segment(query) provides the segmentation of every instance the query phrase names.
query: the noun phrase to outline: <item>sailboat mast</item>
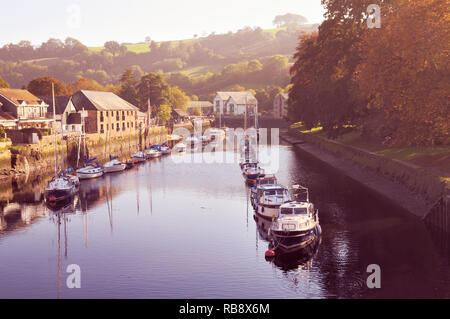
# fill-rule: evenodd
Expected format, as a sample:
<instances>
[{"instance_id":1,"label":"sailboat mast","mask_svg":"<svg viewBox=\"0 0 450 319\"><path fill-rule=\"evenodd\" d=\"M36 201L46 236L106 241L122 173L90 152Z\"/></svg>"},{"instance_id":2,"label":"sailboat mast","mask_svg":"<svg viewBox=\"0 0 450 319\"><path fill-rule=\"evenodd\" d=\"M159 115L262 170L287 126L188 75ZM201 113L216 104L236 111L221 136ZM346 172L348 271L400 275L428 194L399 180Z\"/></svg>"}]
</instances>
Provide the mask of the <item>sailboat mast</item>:
<instances>
[{"instance_id":1,"label":"sailboat mast","mask_svg":"<svg viewBox=\"0 0 450 319\"><path fill-rule=\"evenodd\" d=\"M53 112L53 128L56 129L56 113L55 100L54 87L54 83L52 83L52 94ZM57 141L56 132L53 132L54 136L54 140L55 148L54 146L55 158L55 177L57 174L58 159L57 146Z\"/></svg>"}]
</instances>

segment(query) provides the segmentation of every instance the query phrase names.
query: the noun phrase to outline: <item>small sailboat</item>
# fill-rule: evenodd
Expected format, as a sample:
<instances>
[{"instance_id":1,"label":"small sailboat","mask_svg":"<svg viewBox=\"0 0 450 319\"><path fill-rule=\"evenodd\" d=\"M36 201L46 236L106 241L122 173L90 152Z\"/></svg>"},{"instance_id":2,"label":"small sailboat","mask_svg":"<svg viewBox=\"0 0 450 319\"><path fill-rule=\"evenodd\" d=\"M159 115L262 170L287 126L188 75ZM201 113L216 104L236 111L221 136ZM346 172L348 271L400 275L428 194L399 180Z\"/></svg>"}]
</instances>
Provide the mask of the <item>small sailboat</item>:
<instances>
[{"instance_id":1,"label":"small sailboat","mask_svg":"<svg viewBox=\"0 0 450 319\"><path fill-rule=\"evenodd\" d=\"M254 185L255 181L258 179L256 178L262 177L266 174L265 173L264 169L259 166L258 163L249 163L248 165L244 165L243 171L243 175L246 180L247 184L252 185Z\"/></svg>"},{"instance_id":2,"label":"small sailboat","mask_svg":"<svg viewBox=\"0 0 450 319\"><path fill-rule=\"evenodd\" d=\"M48 182L44 190L44 196L47 202L52 202L54 203L72 199L77 190L76 180L65 176L65 172L58 174L58 160L57 139L56 134L54 134L55 154L55 174L53 178ZM54 92L54 86L52 82L53 109L54 113L54 123L56 123L55 101ZM64 167L64 155L62 151L61 155L61 159ZM63 127L61 122L61 136L63 133Z\"/></svg>"},{"instance_id":3,"label":"small sailboat","mask_svg":"<svg viewBox=\"0 0 450 319\"><path fill-rule=\"evenodd\" d=\"M153 145L149 148L151 149L146 150L145 153L148 158L156 158L161 156L162 155L161 146L159 145Z\"/></svg>"},{"instance_id":4,"label":"small sailboat","mask_svg":"<svg viewBox=\"0 0 450 319\"><path fill-rule=\"evenodd\" d=\"M140 152L137 152L132 155L132 159L138 163L145 162L146 160L146 154L145 156L144 152L138 151Z\"/></svg>"},{"instance_id":5,"label":"small sailboat","mask_svg":"<svg viewBox=\"0 0 450 319\"><path fill-rule=\"evenodd\" d=\"M171 150L169 146L165 143L164 142L161 146L161 149L162 155L166 155L171 153Z\"/></svg>"},{"instance_id":6,"label":"small sailboat","mask_svg":"<svg viewBox=\"0 0 450 319\"><path fill-rule=\"evenodd\" d=\"M173 152L177 154L185 153L187 149L187 148L186 144L185 144L181 142L177 144L176 144L173 149Z\"/></svg>"},{"instance_id":7,"label":"small sailboat","mask_svg":"<svg viewBox=\"0 0 450 319\"><path fill-rule=\"evenodd\" d=\"M304 248L314 241L318 237L321 235L321 229L319 222L318 210L315 209L313 204L309 200L308 188L298 185L293 185L293 189L300 190L306 193L306 200L298 200L289 202L281 205L279 215L272 224L269 230L269 234L272 238L273 242L273 246L284 251L291 251Z\"/></svg>"},{"instance_id":8,"label":"small sailboat","mask_svg":"<svg viewBox=\"0 0 450 319\"><path fill-rule=\"evenodd\" d=\"M127 165L118 160L118 157L115 157L110 155L110 161L109 161L103 165L104 174L105 173L110 173L117 172L125 170Z\"/></svg>"},{"instance_id":9,"label":"small sailboat","mask_svg":"<svg viewBox=\"0 0 450 319\"><path fill-rule=\"evenodd\" d=\"M69 177L61 175L57 176L54 176L47 184L44 191L46 201L51 202L59 202L71 199L76 192L76 186Z\"/></svg>"},{"instance_id":10,"label":"small sailboat","mask_svg":"<svg viewBox=\"0 0 450 319\"><path fill-rule=\"evenodd\" d=\"M99 165L95 158L91 158L93 159L86 159L85 162L85 166L81 168L77 169L76 173L79 179L90 179L99 177L103 176L104 172L103 167Z\"/></svg>"}]
</instances>

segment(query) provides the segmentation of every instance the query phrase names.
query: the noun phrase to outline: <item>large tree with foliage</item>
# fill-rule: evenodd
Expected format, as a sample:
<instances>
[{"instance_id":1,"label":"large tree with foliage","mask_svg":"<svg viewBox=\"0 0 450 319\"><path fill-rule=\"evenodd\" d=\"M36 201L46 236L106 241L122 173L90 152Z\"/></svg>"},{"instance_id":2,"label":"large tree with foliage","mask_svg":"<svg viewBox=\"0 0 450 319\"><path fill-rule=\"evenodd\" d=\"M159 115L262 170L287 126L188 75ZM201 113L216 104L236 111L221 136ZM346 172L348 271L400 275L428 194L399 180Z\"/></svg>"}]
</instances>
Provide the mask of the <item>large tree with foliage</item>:
<instances>
[{"instance_id":1,"label":"large tree with foliage","mask_svg":"<svg viewBox=\"0 0 450 319\"><path fill-rule=\"evenodd\" d=\"M119 96L130 103L134 105L138 105L138 99L136 87L137 83L133 70L132 71L129 67L122 75L120 79L120 83Z\"/></svg>"},{"instance_id":2,"label":"large tree with foliage","mask_svg":"<svg viewBox=\"0 0 450 319\"><path fill-rule=\"evenodd\" d=\"M64 96L69 95L69 91L64 83L52 77L44 76L45 77L40 77L33 80L28 84L27 89L32 93L37 96L52 96L52 82L54 85L55 96Z\"/></svg>"},{"instance_id":3,"label":"large tree with foliage","mask_svg":"<svg viewBox=\"0 0 450 319\"><path fill-rule=\"evenodd\" d=\"M372 128L378 135L390 137L393 143L405 145L439 144L450 143L450 110L448 96L450 89L450 83L448 79L450 72L448 60L449 42L443 39L450 39L450 21L448 11L448 2L444 0L425 0L414 2L403 0L397 0L394 6L389 7L389 15L382 18L382 29L372 29L366 31L360 46L363 57L356 75L362 97L368 100L368 111L372 114L379 114Z\"/></svg>"},{"instance_id":4,"label":"large tree with foliage","mask_svg":"<svg viewBox=\"0 0 450 319\"><path fill-rule=\"evenodd\" d=\"M0 88L8 88L10 87L9 83L8 83L2 79L1 75L0 77Z\"/></svg>"}]
</instances>

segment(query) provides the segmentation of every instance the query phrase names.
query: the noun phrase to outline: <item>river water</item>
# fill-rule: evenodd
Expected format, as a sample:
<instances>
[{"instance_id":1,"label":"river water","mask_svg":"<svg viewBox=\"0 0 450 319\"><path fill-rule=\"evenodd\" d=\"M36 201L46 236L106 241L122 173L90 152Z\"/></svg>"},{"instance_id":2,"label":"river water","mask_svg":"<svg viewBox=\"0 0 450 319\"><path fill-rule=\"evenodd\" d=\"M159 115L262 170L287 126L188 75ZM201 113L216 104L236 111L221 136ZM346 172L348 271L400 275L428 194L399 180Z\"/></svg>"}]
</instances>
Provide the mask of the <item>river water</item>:
<instances>
[{"instance_id":1,"label":"river water","mask_svg":"<svg viewBox=\"0 0 450 319\"><path fill-rule=\"evenodd\" d=\"M0 253L0 298L264 298L316 298L339 297L361 298L402 297L450 297L450 259L421 221L375 196L351 181L304 157L290 146L282 145L279 149L279 169L276 175L282 184L302 183L310 188L311 198L318 209L323 233L307 253L279 256L274 261L266 261L264 254L268 246L266 232L268 225L255 222L248 198L249 190L245 185L238 165L234 163L182 163L169 157L153 160L125 172L83 182L74 205L59 213L49 210L42 201L42 182L24 194L13 184L9 190L14 196L1 202ZM67 289L67 265L78 264L81 270L81 289ZM378 264L381 269L381 289L369 289L366 284L369 264Z\"/></svg>"}]
</instances>

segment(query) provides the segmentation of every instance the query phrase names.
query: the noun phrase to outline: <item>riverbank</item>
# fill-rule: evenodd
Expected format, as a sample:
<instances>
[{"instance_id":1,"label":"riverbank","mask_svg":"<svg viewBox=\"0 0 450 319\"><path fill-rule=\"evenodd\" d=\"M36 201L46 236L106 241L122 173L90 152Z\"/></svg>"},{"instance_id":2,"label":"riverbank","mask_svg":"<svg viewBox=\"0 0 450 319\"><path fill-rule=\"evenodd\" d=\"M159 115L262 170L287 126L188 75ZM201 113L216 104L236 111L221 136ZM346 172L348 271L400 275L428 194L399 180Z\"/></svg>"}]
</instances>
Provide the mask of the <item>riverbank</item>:
<instances>
[{"instance_id":1,"label":"riverbank","mask_svg":"<svg viewBox=\"0 0 450 319\"><path fill-rule=\"evenodd\" d=\"M160 144L167 141L168 130L164 127L152 127L146 137L144 132L134 135L113 137L108 140L107 148L105 149L106 141L105 136L98 134L86 134L86 139L80 139L79 135L72 135L66 136L63 142L58 136L56 146L58 153L58 166L61 166L61 154L64 154L64 159L65 167L77 167L82 166L84 157L96 157L101 165L107 161L110 154L118 157L122 160L128 159L137 150L152 144ZM0 184L9 182L13 179L17 179L43 177L53 173L55 168L55 142L53 136L43 136L40 140L38 144L30 144L10 145L6 148L2 150L0 158Z\"/></svg>"},{"instance_id":2,"label":"riverbank","mask_svg":"<svg viewBox=\"0 0 450 319\"><path fill-rule=\"evenodd\" d=\"M445 181L431 171L412 164L378 155L365 150L347 145L308 133L303 133L297 129L290 129L281 131L280 137L306 154L341 172L350 178L402 208L421 218L425 218L443 198L447 199L446 194L447 190Z\"/></svg>"}]
</instances>

